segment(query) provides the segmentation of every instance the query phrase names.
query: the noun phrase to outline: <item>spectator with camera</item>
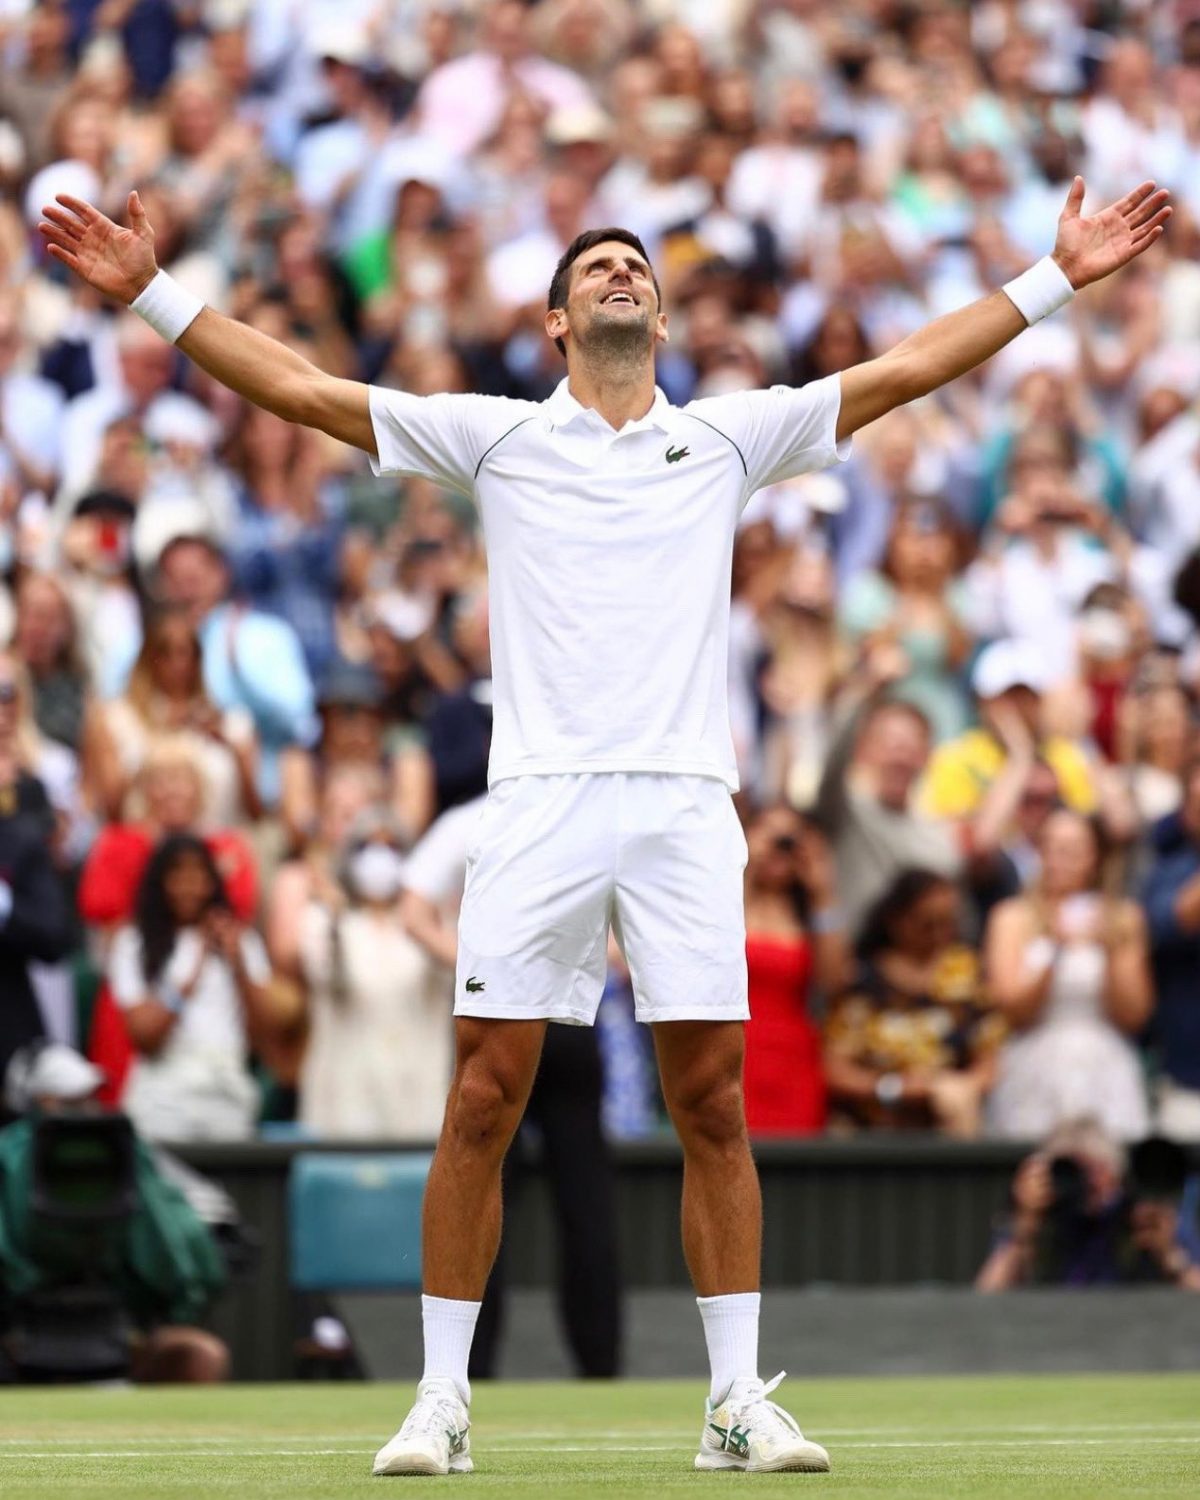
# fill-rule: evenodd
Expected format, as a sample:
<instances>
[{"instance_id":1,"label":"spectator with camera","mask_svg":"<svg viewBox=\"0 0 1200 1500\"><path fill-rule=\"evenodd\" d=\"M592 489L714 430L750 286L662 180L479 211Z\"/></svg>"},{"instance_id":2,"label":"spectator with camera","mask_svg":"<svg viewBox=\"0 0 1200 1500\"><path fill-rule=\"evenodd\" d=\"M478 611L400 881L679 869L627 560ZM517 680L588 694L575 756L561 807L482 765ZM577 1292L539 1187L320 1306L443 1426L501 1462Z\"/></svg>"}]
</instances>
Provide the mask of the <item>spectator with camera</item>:
<instances>
[{"instance_id":1,"label":"spectator with camera","mask_svg":"<svg viewBox=\"0 0 1200 1500\"><path fill-rule=\"evenodd\" d=\"M1023 1139L1043 1137L1063 1120L1091 1115L1118 1140L1138 1139L1150 1128L1142 1069L1133 1043L1155 1008L1144 917L1134 901L1106 894L1102 885L1104 848L1097 825L1065 807L1048 816L1040 831L1040 877L1028 891L1003 902L991 912L985 936L985 963L990 994L1013 1030L1002 1051L989 1113L994 1132Z\"/></svg>"},{"instance_id":2,"label":"spectator with camera","mask_svg":"<svg viewBox=\"0 0 1200 1500\"><path fill-rule=\"evenodd\" d=\"M405 849L394 817L378 805L359 815L347 838L335 900L321 900L314 892L300 918L299 954L310 1028L299 1084L299 1120L315 1134L326 1137L428 1141L436 1138L441 1123L452 1063L451 988L448 977L407 932L401 913Z\"/></svg>"},{"instance_id":3,"label":"spectator with camera","mask_svg":"<svg viewBox=\"0 0 1200 1500\"><path fill-rule=\"evenodd\" d=\"M1037 1150L1021 1163L1012 1183L1008 1216L974 1284L982 1292L1002 1292L1026 1286L1064 1286L1161 1285L1200 1292L1200 1236L1184 1210L1187 1163L1180 1148L1158 1137L1142 1141L1128 1151L1091 1118L1063 1121Z\"/></svg>"},{"instance_id":4,"label":"spectator with camera","mask_svg":"<svg viewBox=\"0 0 1200 1500\"><path fill-rule=\"evenodd\" d=\"M1159 1071L1156 1125L1165 1134L1179 1140L1200 1140L1200 871L1200 759L1192 759L1183 773L1181 809L1158 823L1149 834L1153 860L1142 891L1157 993L1157 1005L1151 1027L1151 1039Z\"/></svg>"},{"instance_id":5,"label":"spectator with camera","mask_svg":"<svg viewBox=\"0 0 1200 1500\"><path fill-rule=\"evenodd\" d=\"M933 871L911 868L900 872L871 910L858 943L859 969L852 982L832 1003L825 1025L825 1064L833 1120L849 1126L891 1129L932 1128L962 1138L979 1134L982 1124L984 1100L995 1076L995 1053L1004 1033L1004 1023L988 1002L976 953L961 940L960 896L953 882Z\"/></svg>"},{"instance_id":6,"label":"spectator with camera","mask_svg":"<svg viewBox=\"0 0 1200 1500\"><path fill-rule=\"evenodd\" d=\"M256 1034L269 1032L276 1019L269 986L273 975L261 938L234 917L217 865L207 844L192 834L173 834L155 850L140 884L134 921L116 934L108 960L108 981L124 1016L137 1055L123 1101L133 1123L149 1140L242 1140L252 1135L259 1113L258 1090L248 1064Z\"/></svg>"},{"instance_id":7,"label":"spectator with camera","mask_svg":"<svg viewBox=\"0 0 1200 1500\"><path fill-rule=\"evenodd\" d=\"M71 1157L89 1149L110 1167L105 1147L121 1152L129 1125L96 1102L104 1073L66 1045L41 1042L20 1049L3 1072L4 1101L19 1118L0 1133L0 1379L8 1354L19 1378L93 1378L125 1372L138 1383L210 1383L227 1379L230 1354L221 1339L195 1325L226 1280L226 1265L214 1231L220 1226L236 1229L236 1211L224 1191L134 1136L127 1166L133 1202L118 1210L102 1202L95 1222L82 1218ZM63 1312L82 1288L91 1293L91 1315L76 1306L74 1348L63 1332ZM66 1199L65 1233L55 1214L60 1191ZM59 1179L57 1141L63 1141L66 1177ZM97 1296L103 1289L112 1299L96 1319ZM92 1184L93 1206L109 1177ZM98 1231L109 1254L96 1258Z\"/></svg>"},{"instance_id":8,"label":"spectator with camera","mask_svg":"<svg viewBox=\"0 0 1200 1500\"><path fill-rule=\"evenodd\" d=\"M748 855L745 877L746 945L751 1018L746 1026L744 1083L747 1123L752 1134L812 1134L824 1128L826 1105L820 1032L813 1013L816 993L835 994L849 976L849 955L831 854L822 836L785 803L754 812L746 827Z\"/></svg>"}]
</instances>

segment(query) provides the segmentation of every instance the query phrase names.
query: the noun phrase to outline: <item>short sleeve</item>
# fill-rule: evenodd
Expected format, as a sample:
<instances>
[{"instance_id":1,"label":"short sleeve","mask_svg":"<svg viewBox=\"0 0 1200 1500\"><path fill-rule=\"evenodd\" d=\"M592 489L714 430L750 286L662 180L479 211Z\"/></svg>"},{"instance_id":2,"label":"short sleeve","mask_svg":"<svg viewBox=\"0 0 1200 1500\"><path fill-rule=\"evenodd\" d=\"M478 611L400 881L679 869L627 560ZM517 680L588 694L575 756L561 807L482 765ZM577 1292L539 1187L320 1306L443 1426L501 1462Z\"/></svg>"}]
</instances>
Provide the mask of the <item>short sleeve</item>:
<instances>
[{"instance_id":1,"label":"short sleeve","mask_svg":"<svg viewBox=\"0 0 1200 1500\"><path fill-rule=\"evenodd\" d=\"M110 991L121 1009L131 1009L146 999L149 987L145 977L140 936L135 927L127 926L119 930L113 940L109 955L107 974Z\"/></svg>"},{"instance_id":2,"label":"short sleeve","mask_svg":"<svg viewBox=\"0 0 1200 1500\"><path fill-rule=\"evenodd\" d=\"M378 457L371 460L375 474L402 473L427 478L468 496L472 494L479 465L489 446L526 414L527 403L507 401L501 398L455 394L417 395L372 385L369 390L369 404Z\"/></svg>"},{"instance_id":3,"label":"short sleeve","mask_svg":"<svg viewBox=\"0 0 1200 1500\"><path fill-rule=\"evenodd\" d=\"M851 450L850 438L837 442L836 430L841 401L840 375L835 374L797 388L782 385L694 402L687 409L722 432L737 448L746 471L747 496L768 485L844 462Z\"/></svg>"}]
</instances>

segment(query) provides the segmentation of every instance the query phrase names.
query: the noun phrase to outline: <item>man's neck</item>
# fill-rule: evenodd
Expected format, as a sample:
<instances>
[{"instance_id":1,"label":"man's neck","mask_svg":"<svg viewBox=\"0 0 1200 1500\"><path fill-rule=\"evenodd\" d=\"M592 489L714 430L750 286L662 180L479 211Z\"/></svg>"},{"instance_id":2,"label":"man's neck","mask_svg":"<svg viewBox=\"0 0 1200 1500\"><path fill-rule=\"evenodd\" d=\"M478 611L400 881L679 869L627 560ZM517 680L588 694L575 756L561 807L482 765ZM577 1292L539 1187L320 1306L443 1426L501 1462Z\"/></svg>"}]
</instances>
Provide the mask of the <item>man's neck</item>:
<instances>
[{"instance_id":1,"label":"man's neck","mask_svg":"<svg viewBox=\"0 0 1200 1500\"><path fill-rule=\"evenodd\" d=\"M639 420L649 412L655 400L655 376L653 360L639 357L635 363L622 361L586 362L581 359L573 360L568 372L568 388L571 395L583 406L594 410L618 432L627 422Z\"/></svg>"}]
</instances>

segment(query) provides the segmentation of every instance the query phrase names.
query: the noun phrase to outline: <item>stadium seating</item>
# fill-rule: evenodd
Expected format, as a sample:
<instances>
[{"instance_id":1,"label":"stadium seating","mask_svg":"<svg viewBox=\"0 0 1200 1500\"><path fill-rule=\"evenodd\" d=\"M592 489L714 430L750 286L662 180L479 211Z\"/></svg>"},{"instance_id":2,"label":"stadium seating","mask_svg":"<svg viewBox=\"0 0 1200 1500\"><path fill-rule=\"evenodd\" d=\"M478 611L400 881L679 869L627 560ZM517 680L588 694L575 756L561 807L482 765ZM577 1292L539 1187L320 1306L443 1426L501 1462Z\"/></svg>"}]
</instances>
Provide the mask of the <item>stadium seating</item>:
<instances>
[{"instance_id":1,"label":"stadium seating","mask_svg":"<svg viewBox=\"0 0 1200 1500\"><path fill-rule=\"evenodd\" d=\"M419 1289L421 1277L420 1213L424 1187L432 1157L431 1153L344 1154L305 1152L294 1157L289 1184L290 1252L291 1285L296 1291Z\"/></svg>"}]
</instances>

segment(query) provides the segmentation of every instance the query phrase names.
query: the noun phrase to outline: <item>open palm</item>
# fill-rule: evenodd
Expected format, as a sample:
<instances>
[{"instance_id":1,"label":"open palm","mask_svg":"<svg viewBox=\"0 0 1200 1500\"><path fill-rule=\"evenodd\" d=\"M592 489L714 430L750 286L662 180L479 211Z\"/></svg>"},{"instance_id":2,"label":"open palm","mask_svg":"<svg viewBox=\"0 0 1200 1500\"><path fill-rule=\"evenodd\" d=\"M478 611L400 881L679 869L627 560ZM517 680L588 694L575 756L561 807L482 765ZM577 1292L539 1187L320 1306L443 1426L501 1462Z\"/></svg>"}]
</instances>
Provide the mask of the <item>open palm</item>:
<instances>
[{"instance_id":1,"label":"open palm","mask_svg":"<svg viewBox=\"0 0 1200 1500\"><path fill-rule=\"evenodd\" d=\"M127 304L134 300L154 276L157 269L153 249L154 233L135 191L128 199L129 228L120 227L93 206L69 195L58 195L55 205L45 206L38 228L46 242L50 256L60 261L98 291Z\"/></svg>"},{"instance_id":2,"label":"open palm","mask_svg":"<svg viewBox=\"0 0 1200 1500\"><path fill-rule=\"evenodd\" d=\"M1149 181L1142 183L1112 205L1096 214L1085 217L1080 214L1085 190L1083 178L1075 177L1060 219L1053 256L1077 290L1110 274L1139 255L1160 237L1172 211L1168 203L1169 193Z\"/></svg>"}]
</instances>

